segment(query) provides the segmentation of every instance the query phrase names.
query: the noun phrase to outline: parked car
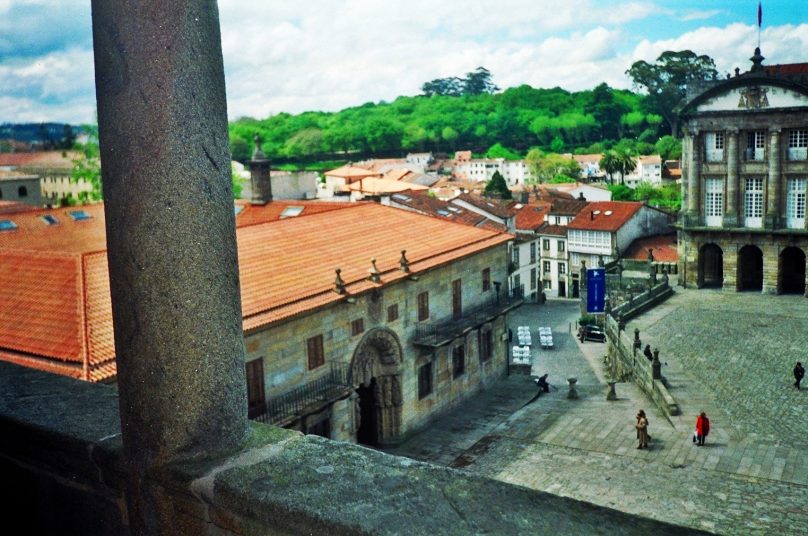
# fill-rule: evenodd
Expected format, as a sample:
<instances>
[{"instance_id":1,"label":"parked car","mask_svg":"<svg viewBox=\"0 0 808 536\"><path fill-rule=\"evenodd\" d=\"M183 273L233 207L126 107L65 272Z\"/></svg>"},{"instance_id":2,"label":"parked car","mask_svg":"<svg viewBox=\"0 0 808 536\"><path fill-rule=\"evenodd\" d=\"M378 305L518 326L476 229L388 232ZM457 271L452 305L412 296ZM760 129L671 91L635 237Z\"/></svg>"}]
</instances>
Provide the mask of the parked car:
<instances>
[{"instance_id":1,"label":"parked car","mask_svg":"<svg viewBox=\"0 0 808 536\"><path fill-rule=\"evenodd\" d=\"M580 327L578 335L581 342L587 341L605 342L606 338L605 333L601 327L594 325L586 325Z\"/></svg>"}]
</instances>

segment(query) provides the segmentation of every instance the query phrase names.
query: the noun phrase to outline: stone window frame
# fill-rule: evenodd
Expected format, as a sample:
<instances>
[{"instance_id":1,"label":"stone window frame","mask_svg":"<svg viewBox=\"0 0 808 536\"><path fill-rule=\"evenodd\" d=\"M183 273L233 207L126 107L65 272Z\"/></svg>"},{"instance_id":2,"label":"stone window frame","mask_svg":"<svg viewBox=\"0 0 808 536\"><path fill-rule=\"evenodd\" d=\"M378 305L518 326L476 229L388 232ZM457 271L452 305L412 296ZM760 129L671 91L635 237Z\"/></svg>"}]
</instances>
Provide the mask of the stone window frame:
<instances>
[{"instance_id":1,"label":"stone window frame","mask_svg":"<svg viewBox=\"0 0 808 536\"><path fill-rule=\"evenodd\" d=\"M549 238L546 238L542 239L542 250L547 251L551 250L550 249L550 240Z\"/></svg>"},{"instance_id":2,"label":"stone window frame","mask_svg":"<svg viewBox=\"0 0 808 536\"><path fill-rule=\"evenodd\" d=\"M564 253L565 251L565 241L563 240L557 240L557 248L559 253Z\"/></svg>"},{"instance_id":3,"label":"stone window frame","mask_svg":"<svg viewBox=\"0 0 808 536\"><path fill-rule=\"evenodd\" d=\"M491 288L491 272L490 267L487 267L482 270L481 274L482 282L482 292L488 292Z\"/></svg>"},{"instance_id":4,"label":"stone window frame","mask_svg":"<svg viewBox=\"0 0 808 536\"><path fill-rule=\"evenodd\" d=\"M708 177L704 179L704 209L705 225L717 227L721 226L724 212L724 182L723 178L715 177Z\"/></svg>"},{"instance_id":5,"label":"stone window frame","mask_svg":"<svg viewBox=\"0 0 808 536\"><path fill-rule=\"evenodd\" d=\"M248 413L251 417L259 415L265 412L266 406L266 394L264 381L263 362L264 358L261 357L245 362L245 368L247 387L248 409Z\"/></svg>"},{"instance_id":6,"label":"stone window frame","mask_svg":"<svg viewBox=\"0 0 808 536\"><path fill-rule=\"evenodd\" d=\"M765 161L766 150L765 152L767 137L766 132L762 130L752 130L747 132L747 140L744 153L744 161Z\"/></svg>"},{"instance_id":7,"label":"stone window frame","mask_svg":"<svg viewBox=\"0 0 808 536\"><path fill-rule=\"evenodd\" d=\"M805 224L806 210L806 185L808 182L808 178L804 177L788 177L786 184L786 223L788 228L804 228Z\"/></svg>"},{"instance_id":8,"label":"stone window frame","mask_svg":"<svg viewBox=\"0 0 808 536\"><path fill-rule=\"evenodd\" d=\"M390 322L396 321L399 318L398 303L387 306L387 321Z\"/></svg>"},{"instance_id":9,"label":"stone window frame","mask_svg":"<svg viewBox=\"0 0 808 536\"><path fill-rule=\"evenodd\" d=\"M429 291L423 291L417 295L417 317L419 322L425 321L429 319Z\"/></svg>"},{"instance_id":10,"label":"stone window frame","mask_svg":"<svg viewBox=\"0 0 808 536\"><path fill-rule=\"evenodd\" d=\"M537 276L537 272L536 268L531 268L530 275L530 290L536 290L536 283L538 278Z\"/></svg>"},{"instance_id":11,"label":"stone window frame","mask_svg":"<svg viewBox=\"0 0 808 536\"><path fill-rule=\"evenodd\" d=\"M744 217L744 227L750 227L757 228L762 227L763 208L763 199L765 183L763 177L744 177L743 211ZM750 189L750 185L754 187Z\"/></svg>"},{"instance_id":12,"label":"stone window frame","mask_svg":"<svg viewBox=\"0 0 808 536\"><path fill-rule=\"evenodd\" d=\"M359 335L365 331L364 326L364 319L360 317L351 321L351 336L355 336Z\"/></svg>"},{"instance_id":13,"label":"stone window frame","mask_svg":"<svg viewBox=\"0 0 808 536\"><path fill-rule=\"evenodd\" d=\"M559 275L565 275L566 273L566 264L562 262L558 263L558 271Z\"/></svg>"},{"instance_id":14,"label":"stone window frame","mask_svg":"<svg viewBox=\"0 0 808 536\"><path fill-rule=\"evenodd\" d=\"M788 160L793 161L801 161L808 160L808 129L803 128L803 129L798 128L789 130L789 136L788 140L787 153Z\"/></svg>"},{"instance_id":15,"label":"stone window frame","mask_svg":"<svg viewBox=\"0 0 808 536\"><path fill-rule=\"evenodd\" d=\"M418 368L418 399L422 400L432 394L434 390L434 378L433 361L427 361Z\"/></svg>"},{"instance_id":16,"label":"stone window frame","mask_svg":"<svg viewBox=\"0 0 808 536\"><path fill-rule=\"evenodd\" d=\"M466 369L465 365L466 360L465 343L465 342L455 345L452 349L451 353L452 373L452 378L457 379L464 375Z\"/></svg>"},{"instance_id":17,"label":"stone window frame","mask_svg":"<svg viewBox=\"0 0 808 536\"><path fill-rule=\"evenodd\" d=\"M325 364L324 344L323 346L324 339L322 333L313 337L307 339L308 370L314 370Z\"/></svg>"},{"instance_id":18,"label":"stone window frame","mask_svg":"<svg viewBox=\"0 0 808 536\"><path fill-rule=\"evenodd\" d=\"M551 271L551 265L550 261L543 261L543 264L542 269L543 273L550 273Z\"/></svg>"},{"instance_id":19,"label":"stone window frame","mask_svg":"<svg viewBox=\"0 0 808 536\"><path fill-rule=\"evenodd\" d=\"M494 345L493 336L493 329L490 325L480 327L478 334L479 359L483 363L490 361L493 356L493 349Z\"/></svg>"},{"instance_id":20,"label":"stone window frame","mask_svg":"<svg viewBox=\"0 0 808 536\"><path fill-rule=\"evenodd\" d=\"M531 241L529 246L530 252L530 264L532 264L536 262L537 254L535 241Z\"/></svg>"}]
</instances>

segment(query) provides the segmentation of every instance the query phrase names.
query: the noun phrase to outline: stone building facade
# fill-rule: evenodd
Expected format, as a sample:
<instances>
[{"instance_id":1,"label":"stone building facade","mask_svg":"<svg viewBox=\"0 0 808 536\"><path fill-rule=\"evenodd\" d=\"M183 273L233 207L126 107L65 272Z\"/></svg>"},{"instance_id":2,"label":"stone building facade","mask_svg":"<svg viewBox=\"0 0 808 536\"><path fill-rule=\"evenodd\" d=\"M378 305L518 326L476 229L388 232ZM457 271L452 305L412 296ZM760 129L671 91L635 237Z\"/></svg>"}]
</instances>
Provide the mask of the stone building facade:
<instances>
[{"instance_id":1,"label":"stone building facade","mask_svg":"<svg viewBox=\"0 0 808 536\"><path fill-rule=\"evenodd\" d=\"M710 82L689 89L687 102L681 114L684 136L683 205L678 244L680 284L698 287L716 287L736 291L749 290L767 293L806 293L806 253L808 249L808 220L805 216L808 173L808 63L764 66L760 51L756 48L751 71L723 80Z\"/></svg>"},{"instance_id":2,"label":"stone building facade","mask_svg":"<svg viewBox=\"0 0 808 536\"><path fill-rule=\"evenodd\" d=\"M507 336L506 313L519 303L506 298L503 285L499 293L493 281L502 282L506 276L507 245L503 244L456 261L340 301L298 317L245 332L248 384L264 385L265 399L256 418L305 432L372 445L393 444L428 422L431 418L467 398L507 371ZM305 392L330 383L317 397ZM250 379L251 367L263 376L258 382ZM296 404L292 399L313 399Z\"/></svg>"}]
</instances>

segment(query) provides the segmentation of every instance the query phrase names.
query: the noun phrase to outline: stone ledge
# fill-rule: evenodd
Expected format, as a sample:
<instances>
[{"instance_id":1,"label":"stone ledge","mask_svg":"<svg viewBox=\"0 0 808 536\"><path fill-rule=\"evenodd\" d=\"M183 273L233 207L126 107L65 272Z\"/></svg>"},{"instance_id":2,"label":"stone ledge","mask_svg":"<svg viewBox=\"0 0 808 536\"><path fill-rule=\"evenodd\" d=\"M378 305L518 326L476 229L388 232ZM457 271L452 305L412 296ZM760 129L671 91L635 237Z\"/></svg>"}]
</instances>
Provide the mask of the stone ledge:
<instances>
[{"instance_id":1,"label":"stone ledge","mask_svg":"<svg viewBox=\"0 0 808 536\"><path fill-rule=\"evenodd\" d=\"M155 475L156 498L174 514L176 534L256 535L261 534L406 534L410 535L527 534L681 535L703 533L585 503L515 486L460 471L396 457L348 443L337 442L253 422L245 448L227 457L175 464ZM0 454L0 469L13 476L7 484L24 492L14 503L2 505L7 521L19 520L38 529L89 534L126 534L126 510L123 500L122 460L115 389L109 386L88 384L0 362L0 425L4 431Z\"/></svg>"}]
</instances>

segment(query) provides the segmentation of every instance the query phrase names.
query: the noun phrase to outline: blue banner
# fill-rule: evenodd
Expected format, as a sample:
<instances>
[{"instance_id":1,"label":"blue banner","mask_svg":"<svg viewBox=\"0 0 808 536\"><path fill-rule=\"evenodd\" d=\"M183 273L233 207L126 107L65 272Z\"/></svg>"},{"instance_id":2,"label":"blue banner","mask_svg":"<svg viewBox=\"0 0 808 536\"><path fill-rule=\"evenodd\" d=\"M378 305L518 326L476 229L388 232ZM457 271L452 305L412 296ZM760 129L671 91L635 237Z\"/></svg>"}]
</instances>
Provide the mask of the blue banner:
<instances>
[{"instance_id":1,"label":"blue banner","mask_svg":"<svg viewBox=\"0 0 808 536\"><path fill-rule=\"evenodd\" d=\"M587 269L587 313L604 313L606 283L605 268L595 268L593 269Z\"/></svg>"}]
</instances>

